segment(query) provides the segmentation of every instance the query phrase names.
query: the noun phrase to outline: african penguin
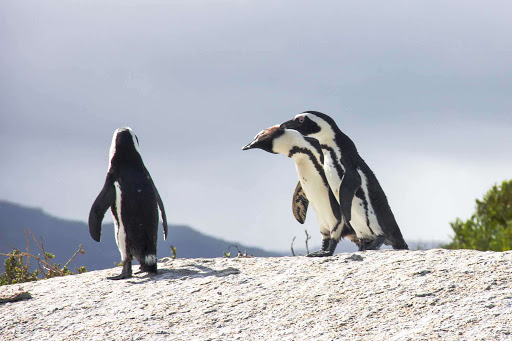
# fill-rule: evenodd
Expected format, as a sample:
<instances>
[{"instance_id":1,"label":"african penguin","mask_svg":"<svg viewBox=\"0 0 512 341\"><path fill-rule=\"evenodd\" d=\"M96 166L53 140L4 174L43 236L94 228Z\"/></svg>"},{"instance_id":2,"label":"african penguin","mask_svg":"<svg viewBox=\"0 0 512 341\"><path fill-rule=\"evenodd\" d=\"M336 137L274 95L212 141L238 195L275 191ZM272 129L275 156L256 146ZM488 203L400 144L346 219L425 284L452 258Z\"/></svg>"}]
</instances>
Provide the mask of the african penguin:
<instances>
[{"instance_id":1,"label":"african penguin","mask_svg":"<svg viewBox=\"0 0 512 341\"><path fill-rule=\"evenodd\" d=\"M255 137L253 141L242 148L244 150L259 148L271 153L286 155L294 160L299 179L292 202L292 207L295 218L302 224L305 220L308 203L312 206L316 214L322 238L322 248L318 251L307 255L311 257L317 257L332 256L339 241L343 236L355 241L355 233L349 226L344 224L344 220L341 214L340 208L330 188L322 167L323 157L321 149L317 140L302 135L296 131L275 126L264 130Z\"/></svg>"},{"instance_id":2,"label":"african penguin","mask_svg":"<svg viewBox=\"0 0 512 341\"><path fill-rule=\"evenodd\" d=\"M285 122L280 126L290 129L294 129L304 135L316 138L320 143L324 156L323 167L330 186L340 204L342 215L349 221L359 240L359 250L378 249L384 243L391 245L395 249L408 249L387 200L386 196L373 172L360 156L352 140L340 130L332 118L325 114L314 111L307 111L295 116L293 120Z\"/></svg>"},{"instance_id":3,"label":"african penguin","mask_svg":"<svg viewBox=\"0 0 512 341\"><path fill-rule=\"evenodd\" d=\"M115 280L132 277L132 261L134 257L138 260L142 272L157 273L156 253L158 224L159 220L158 212L160 208L164 232L164 239L167 239L167 223L163 203L150 175L143 162L139 149L138 139L130 128L126 127L117 129L113 136L110 152L108 172L103 188L92 205L89 216L89 229L91 236L95 241L99 242L101 238L101 224L106 211L110 207L114 219L116 242L120 252L123 264L123 269L120 275L107 278Z\"/></svg>"}]
</instances>

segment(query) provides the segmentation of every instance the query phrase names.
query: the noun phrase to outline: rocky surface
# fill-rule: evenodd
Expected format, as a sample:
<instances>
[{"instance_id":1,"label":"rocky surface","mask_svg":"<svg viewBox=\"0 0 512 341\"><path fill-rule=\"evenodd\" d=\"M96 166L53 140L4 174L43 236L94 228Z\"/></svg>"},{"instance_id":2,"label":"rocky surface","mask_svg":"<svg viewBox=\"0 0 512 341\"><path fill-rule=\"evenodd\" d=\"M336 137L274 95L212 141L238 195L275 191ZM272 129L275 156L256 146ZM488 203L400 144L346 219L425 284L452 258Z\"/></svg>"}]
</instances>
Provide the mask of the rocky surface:
<instances>
[{"instance_id":1,"label":"rocky surface","mask_svg":"<svg viewBox=\"0 0 512 341\"><path fill-rule=\"evenodd\" d=\"M104 277L120 273L120 268L111 269L17 285L0 287L0 295L8 296L12 293L29 292L28 299L0 304L0 339L47 340L161 340L165 339L186 340L466 340L512 340L512 252L482 252L467 250L436 250L424 251L368 251L317 259L304 257L213 259L185 259L169 260L159 264L159 275L152 277L142 274L124 281L110 281Z\"/></svg>"}]
</instances>

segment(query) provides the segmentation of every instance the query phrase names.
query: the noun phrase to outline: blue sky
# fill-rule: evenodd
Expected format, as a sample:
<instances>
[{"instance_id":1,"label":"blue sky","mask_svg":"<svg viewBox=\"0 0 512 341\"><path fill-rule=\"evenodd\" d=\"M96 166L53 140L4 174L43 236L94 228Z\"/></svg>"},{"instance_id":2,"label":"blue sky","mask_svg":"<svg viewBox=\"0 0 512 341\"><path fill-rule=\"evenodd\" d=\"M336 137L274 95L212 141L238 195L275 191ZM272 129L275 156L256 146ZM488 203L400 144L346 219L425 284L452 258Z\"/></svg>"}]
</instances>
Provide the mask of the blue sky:
<instances>
[{"instance_id":1,"label":"blue sky","mask_svg":"<svg viewBox=\"0 0 512 341\"><path fill-rule=\"evenodd\" d=\"M479 1L362 1L188 1L5 1L0 4L0 144L0 198L42 208L53 215L85 221L106 174L110 142L116 127L131 126L139 138L142 155L162 195L170 223L186 223L205 233L272 249L287 250L293 236L302 237L304 227L295 222L291 212L291 198L297 179L292 159L259 151L241 152L241 147L252 140L256 133L306 110L319 110L332 116L344 132L351 137L383 187L406 240L447 240L451 231L448 223L457 217L466 218L473 212L475 199L481 197L493 184L512 177L512 32L512 3L503 0L485 4ZM317 243L320 239L314 214L309 215L305 226Z\"/></svg>"}]
</instances>

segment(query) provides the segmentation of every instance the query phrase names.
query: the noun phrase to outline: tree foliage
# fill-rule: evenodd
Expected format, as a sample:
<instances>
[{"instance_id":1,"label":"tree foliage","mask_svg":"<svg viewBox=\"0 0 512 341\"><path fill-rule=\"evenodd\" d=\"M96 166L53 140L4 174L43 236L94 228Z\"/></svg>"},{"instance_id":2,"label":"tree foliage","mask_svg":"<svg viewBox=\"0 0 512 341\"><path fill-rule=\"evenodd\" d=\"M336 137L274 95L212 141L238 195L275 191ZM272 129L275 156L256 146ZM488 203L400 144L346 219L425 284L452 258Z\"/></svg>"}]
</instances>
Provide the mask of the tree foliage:
<instances>
[{"instance_id":1,"label":"tree foliage","mask_svg":"<svg viewBox=\"0 0 512 341\"><path fill-rule=\"evenodd\" d=\"M512 180L508 181L504 181L501 185L494 185L487 193L482 200L476 200L476 212L465 222L458 218L450 224L455 234L451 242L443 247L453 249L468 249L500 251L512 250Z\"/></svg>"}]
</instances>

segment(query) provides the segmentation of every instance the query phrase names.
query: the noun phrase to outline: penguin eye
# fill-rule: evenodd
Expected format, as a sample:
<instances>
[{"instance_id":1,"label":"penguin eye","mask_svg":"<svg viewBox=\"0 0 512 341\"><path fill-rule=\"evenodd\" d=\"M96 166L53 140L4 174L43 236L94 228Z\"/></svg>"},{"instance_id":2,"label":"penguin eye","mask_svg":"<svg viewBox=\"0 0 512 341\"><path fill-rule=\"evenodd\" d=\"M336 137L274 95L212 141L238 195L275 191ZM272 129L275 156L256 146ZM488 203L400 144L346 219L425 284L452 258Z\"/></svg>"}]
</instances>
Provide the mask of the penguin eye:
<instances>
[{"instance_id":1,"label":"penguin eye","mask_svg":"<svg viewBox=\"0 0 512 341\"><path fill-rule=\"evenodd\" d=\"M304 116L300 116L298 117L297 118L298 122L302 124L303 122L304 124Z\"/></svg>"}]
</instances>

